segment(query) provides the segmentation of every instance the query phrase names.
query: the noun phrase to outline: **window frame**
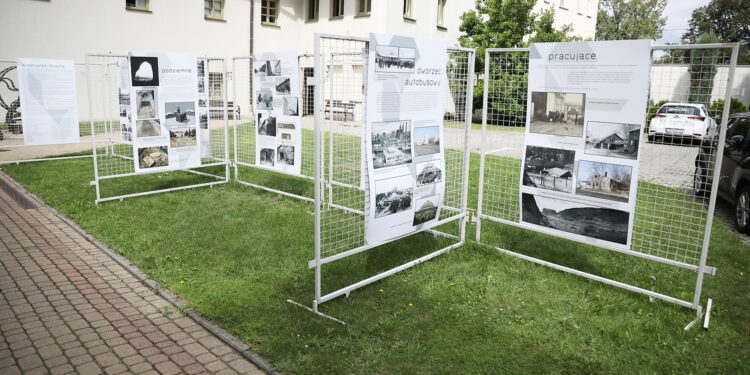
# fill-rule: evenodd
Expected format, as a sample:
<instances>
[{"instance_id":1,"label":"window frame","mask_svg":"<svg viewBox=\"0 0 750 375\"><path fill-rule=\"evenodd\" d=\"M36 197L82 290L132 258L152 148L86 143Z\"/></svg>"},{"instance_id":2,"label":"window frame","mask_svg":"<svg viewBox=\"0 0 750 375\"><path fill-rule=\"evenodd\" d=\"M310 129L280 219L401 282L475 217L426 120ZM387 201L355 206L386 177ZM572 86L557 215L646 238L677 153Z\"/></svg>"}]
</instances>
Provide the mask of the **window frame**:
<instances>
[{"instance_id":1,"label":"window frame","mask_svg":"<svg viewBox=\"0 0 750 375\"><path fill-rule=\"evenodd\" d=\"M356 16L359 17L366 17L371 15L372 0L356 0ZM363 10L362 6L364 2L364 8Z\"/></svg>"},{"instance_id":2,"label":"window frame","mask_svg":"<svg viewBox=\"0 0 750 375\"><path fill-rule=\"evenodd\" d=\"M280 0L261 0L261 10L260 14L261 18L261 25L272 26L278 26L278 20ZM265 12L271 9L275 10L273 14L267 13ZM269 21L267 20L273 16L273 21ZM262 5L265 1L267 5ZM271 3L275 4L271 7Z\"/></svg>"},{"instance_id":3,"label":"window frame","mask_svg":"<svg viewBox=\"0 0 750 375\"><path fill-rule=\"evenodd\" d=\"M331 0L330 3L331 6L330 17L329 19L334 20L339 19L343 19L344 17L345 4L345 0ZM334 11L338 9L340 13L336 14ZM335 3L338 6L334 6Z\"/></svg>"},{"instance_id":4,"label":"window frame","mask_svg":"<svg viewBox=\"0 0 750 375\"><path fill-rule=\"evenodd\" d=\"M436 0L438 1L437 10L437 15L436 24L437 28L443 30L447 30L447 27L445 21L446 20L445 13L445 9L447 5L447 0Z\"/></svg>"},{"instance_id":5,"label":"window frame","mask_svg":"<svg viewBox=\"0 0 750 375\"><path fill-rule=\"evenodd\" d=\"M403 18L409 20L416 21L416 19L414 15L414 7L413 0L403 0Z\"/></svg>"},{"instance_id":6,"label":"window frame","mask_svg":"<svg viewBox=\"0 0 750 375\"><path fill-rule=\"evenodd\" d=\"M131 6L127 4L127 0L125 6L126 10L132 10L150 12L150 0L144 0L146 5L144 7L137 6L138 0L134 0L135 5Z\"/></svg>"},{"instance_id":7,"label":"window frame","mask_svg":"<svg viewBox=\"0 0 750 375\"><path fill-rule=\"evenodd\" d=\"M213 20L225 21L225 10L226 0L205 0L204 1L204 19ZM220 16L215 16L214 13L216 9L214 6L216 2L220 2L221 4L220 12ZM210 9L205 6L205 1L208 1L210 5ZM210 15L206 15L207 10L209 11Z\"/></svg>"},{"instance_id":8,"label":"window frame","mask_svg":"<svg viewBox=\"0 0 750 375\"><path fill-rule=\"evenodd\" d=\"M307 7L306 22L314 22L319 20L319 18L320 0L307 0Z\"/></svg>"}]
</instances>

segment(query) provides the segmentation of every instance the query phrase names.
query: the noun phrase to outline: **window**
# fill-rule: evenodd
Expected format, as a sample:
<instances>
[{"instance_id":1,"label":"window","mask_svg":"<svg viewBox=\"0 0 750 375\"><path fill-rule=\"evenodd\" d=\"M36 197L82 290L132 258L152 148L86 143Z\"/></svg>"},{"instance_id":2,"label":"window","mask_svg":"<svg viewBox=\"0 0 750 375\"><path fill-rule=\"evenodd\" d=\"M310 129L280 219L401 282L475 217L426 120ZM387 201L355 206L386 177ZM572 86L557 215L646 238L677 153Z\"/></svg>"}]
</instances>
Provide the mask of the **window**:
<instances>
[{"instance_id":1,"label":"window","mask_svg":"<svg viewBox=\"0 0 750 375\"><path fill-rule=\"evenodd\" d=\"M437 0L438 4L437 9L437 26L441 28L445 28L446 27L445 22L445 8L447 0Z\"/></svg>"},{"instance_id":2,"label":"window","mask_svg":"<svg viewBox=\"0 0 750 375\"><path fill-rule=\"evenodd\" d=\"M145 10L149 10L149 0L127 0L125 1L126 5L126 9Z\"/></svg>"},{"instance_id":3,"label":"window","mask_svg":"<svg viewBox=\"0 0 750 375\"><path fill-rule=\"evenodd\" d=\"M567 9L567 7L565 5L565 0L560 0L560 5L558 6L562 9L568 10Z\"/></svg>"},{"instance_id":4,"label":"window","mask_svg":"<svg viewBox=\"0 0 750 375\"><path fill-rule=\"evenodd\" d=\"M371 12L371 0L357 0L357 15L360 16L369 16Z\"/></svg>"},{"instance_id":5,"label":"window","mask_svg":"<svg viewBox=\"0 0 750 375\"><path fill-rule=\"evenodd\" d=\"M205 18L214 19L224 19L224 0L204 0L204 14Z\"/></svg>"},{"instance_id":6,"label":"window","mask_svg":"<svg viewBox=\"0 0 750 375\"><path fill-rule=\"evenodd\" d=\"M309 21L314 20L318 20L319 12L319 0L308 0L307 19Z\"/></svg>"},{"instance_id":7,"label":"window","mask_svg":"<svg viewBox=\"0 0 750 375\"><path fill-rule=\"evenodd\" d=\"M278 16L278 0L261 0L261 23L264 24L276 25Z\"/></svg>"},{"instance_id":8,"label":"window","mask_svg":"<svg viewBox=\"0 0 750 375\"><path fill-rule=\"evenodd\" d=\"M403 16L406 18L410 19L414 19L413 8L412 0L403 0Z\"/></svg>"},{"instance_id":9,"label":"window","mask_svg":"<svg viewBox=\"0 0 750 375\"><path fill-rule=\"evenodd\" d=\"M581 3L584 0L577 0L577 13L580 15L584 14L583 13Z\"/></svg>"},{"instance_id":10,"label":"window","mask_svg":"<svg viewBox=\"0 0 750 375\"><path fill-rule=\"evenodd\" d=\"M344 0L331 0L331 18L334 19L339 18L343 18L344 12Z\"/></svg>"}]
</instances>

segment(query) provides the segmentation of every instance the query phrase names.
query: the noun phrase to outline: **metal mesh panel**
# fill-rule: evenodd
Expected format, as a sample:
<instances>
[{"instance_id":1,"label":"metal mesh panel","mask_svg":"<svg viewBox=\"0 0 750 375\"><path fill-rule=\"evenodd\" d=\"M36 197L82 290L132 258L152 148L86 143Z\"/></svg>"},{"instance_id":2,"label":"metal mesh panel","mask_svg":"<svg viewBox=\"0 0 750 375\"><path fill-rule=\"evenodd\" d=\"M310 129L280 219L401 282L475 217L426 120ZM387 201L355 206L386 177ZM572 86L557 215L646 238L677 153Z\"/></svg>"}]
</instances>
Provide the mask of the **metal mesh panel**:
<instances>
[{"instance_id":1,"label":"metal mesh panel","mask_svg":"<svg viewBox=\"0 0 750 375\"><path fill-rule=\"evenodd\" d=\"M630 254L665 263L695 270L702 269L701 259L705 260L713 204L707 198L711 188L710 181L714 171L720 129L712 119L724 109L722 101L729 81L732 46L708 46L653 47L649 103L645 128L639 143L641 151L637 197ZM517 226L520 221L519 187L527 98L528 64L528 49L513 49L487 52L485 94L486 127L482 138L483 148L480 184L480 218ZM666 103L684 103L680 107L692 108L684 133L679 133L676 125L671 130L653 126L653 118L670 116L661 106ZM477 233L477 239L481 241L481 221Z\"/></svg>"}]
</instances>

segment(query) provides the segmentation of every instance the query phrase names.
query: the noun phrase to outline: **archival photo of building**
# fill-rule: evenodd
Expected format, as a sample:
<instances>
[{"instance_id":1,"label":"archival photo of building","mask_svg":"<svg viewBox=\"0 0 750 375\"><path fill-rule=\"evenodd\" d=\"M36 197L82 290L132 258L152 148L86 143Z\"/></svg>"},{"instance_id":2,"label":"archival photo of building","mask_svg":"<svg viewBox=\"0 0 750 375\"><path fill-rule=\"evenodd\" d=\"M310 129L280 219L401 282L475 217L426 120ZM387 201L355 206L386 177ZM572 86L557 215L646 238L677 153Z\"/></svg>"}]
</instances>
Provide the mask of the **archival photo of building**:
<instances>
[{"instance_id":1,"label":"archival photo of building","mask_svg":"<svg viewBox=\"0 0 750 375\"><path fill-rule=\"evenodd\" d=\"M572 193L573 174L575 155L575 151L560 149L535 146L527 146L524 164L524 168L523 185L568 193Z\"/></svg>"},{"instance_id":2,"label":"archival photo of building","mask_svg":"<svg viewBox=\"0 0 750 375\"><path fill-rule=\"evenodd\" d=\"M411 127L411 122L407 120L405 121L395 121L376 123L372 123L372 151L374 168L382 168L396 166L412 162Z\"/></svg>"},{"instance_id":3,"label":"archival photo of building","mask_svg":"<svg viewBox=\"0 0 750 375\"><path fill-rule=\"evenodd\" d=\"M532 98L530 132L534 133L556 135L579 137L583 136L584 117L586 94L578 93L540 92L532 92Z\"/></svg>"},{"instance_id":4,"label":"archival photo of building","mask_svg":"<svg viewBox=\"0 0 750 375\"><path fill-rule=\"evenodd\" d=\"M609 122L599 122L591 121L587 123L585 149L586 154L612 157L628 159L637 159L641 133L639 124L628 124Z\"/></svg>"},{"instance_id":5,"label":"archival photo of building","mask_svg":"<svg viewBox=\"0 0 750 375\"><path fill-rule=\"evenodd\" d=\"M628 166L583 160L579 160L578 164L576 182L576 194L622 202L628 202L631 187L632 167Z\"/></svg>"}]
</instances>

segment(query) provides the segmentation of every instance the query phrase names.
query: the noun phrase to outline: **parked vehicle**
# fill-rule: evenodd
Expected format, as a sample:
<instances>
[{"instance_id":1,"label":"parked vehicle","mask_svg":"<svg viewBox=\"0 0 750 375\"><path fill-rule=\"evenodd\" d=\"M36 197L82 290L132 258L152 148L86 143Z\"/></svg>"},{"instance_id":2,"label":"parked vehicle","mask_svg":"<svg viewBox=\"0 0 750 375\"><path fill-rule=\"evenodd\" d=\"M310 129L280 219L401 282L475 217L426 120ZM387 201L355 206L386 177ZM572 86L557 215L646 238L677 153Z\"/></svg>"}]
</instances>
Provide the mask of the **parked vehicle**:
<instances>
[{"instance_id":1,"label":"parked vehicle","mask_svg":"<svg viewBox=\"0 0 750 375\"><path fill-rule=\"evenodd\" d=\"M737 227L741 232L750 234L750 112L733 115L729 118L721 168L719 173L718 196L735 205L735 219ZM695 162L694 188L697 194L706 195L711 191L713 172L717 152L718 136L714 135L703 141Z\"/></svg>"},{"instance_id":2,"label":"parked vehicle","mask_svg":"<svg viewBox=\"0 0 750 375\"><path fill-rule=\"evenodd\" d=\"M717 126L717 122L711 115L706 106L702 104L680 103L666 103L659 108L651 120L649 126L648 141L652 142L657 138L662 138L683 139L701 141L711 134L716 132Z\"/></svg>"}]
</instances>

